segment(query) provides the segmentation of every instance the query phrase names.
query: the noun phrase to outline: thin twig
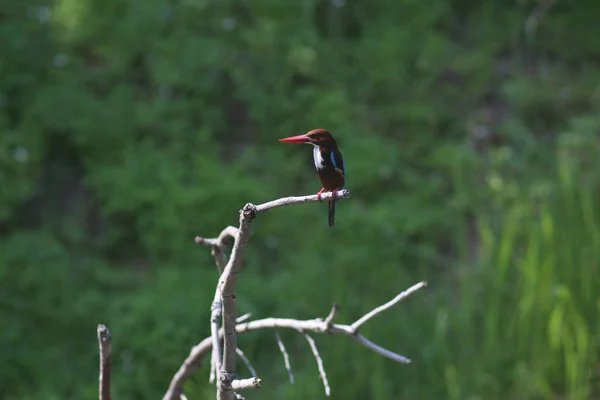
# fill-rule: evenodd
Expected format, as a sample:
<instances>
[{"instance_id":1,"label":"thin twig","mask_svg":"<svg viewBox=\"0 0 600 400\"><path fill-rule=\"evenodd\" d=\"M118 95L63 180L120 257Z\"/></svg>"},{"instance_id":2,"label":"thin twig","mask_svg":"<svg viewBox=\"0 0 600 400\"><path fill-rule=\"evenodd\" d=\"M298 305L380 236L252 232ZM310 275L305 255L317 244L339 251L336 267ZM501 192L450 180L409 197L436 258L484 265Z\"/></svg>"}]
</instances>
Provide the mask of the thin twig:
<instances>
[{"instance_id":1,"label":"thin twig","mask_svg":"<svg viewBox=\"0 0 600 400\"><path fill-rule=\"evenodd\" d=\"M323 382L324 387L326 396L330 398L331 390L327 378L322 359L318 351L318 349L314 340L311 336L306 333L302 332L310 346L317 363L319 373Z\"/></svg>"},{"instance_id":2,"label":"thin twig","mask_svg":"<svg viewBox=\"0 0 600 400\"><path fill-rule=\"evenodd\" d=\"M204 246L211 247L211 253L215 259L215 260L219 274L223 274L222 273L227 263L227 257L225 253L226 242L229 238L236 239L238 234L238 229L232 226L228 226L223 230L217 238L203 238L198 235L195 239L196 243Z\"/></svg>"},{"instance_id":3,"label":"thin twig","mask_svg":"<svg viewBox=\"0 0 600 400\"><path fill-rule=\"evenodd\" d=\"M290 383L294 385L294 376L291 367L289 356L287 352L279 334L276 330L275 332L275 337L278 344L279 349L282 354L284 361L285 366L288 373Z\"/></svg>"},{"instance_id":4,"label":"thin twig","mask_svg":"<svg viewBox=\"0 0 600 400\"><path fill-rule=\"evenodd\" d=\"M241 349L237 348L236 351L237 354L242 360L245 364L249 371L252 376L255 377L258 375L256 371L252 365L249 360Z\"/></svg>"},{"instance_id":5,"label":"thin twig","mask_svg":"<svg viewBox=\"0 0 600 400\"><path fill-rule=\"evenodd\" d=\"M236 322L239 323L243 322L252 317L252 313L248 313L236 318Z\"/></svg>"},{"instance_id":6,"label":"thin twig","mask_svg":"<svg viewBox=\"0 0 600 400\"><path fill-rule=\"evenodd\" d=\"M400 363L404 364L408 364L412 362L411 360L401 355L388 350L374 343L359 333L355 333L352 337L364 346L381 355L385 357L393 360Z\"/></svg>"},{"instance_id":7,"label":"thin twig","mask_svg":"<svg viewBox=\"0 0 600 400\"><path fill-rule=\"evenodd\" d=\"M112 345L111 343L112 339L109 330L105 325L99 324L97 328L97 335L99 344L100 364L99 387L99 400L111 400L111 367Z\"/></svg>"},{"instance_id":8,"label":"thin twig","mask_svg":"<svg viewBox=\"0 0 600 400\"><path fill-rule=\"evenodd\" d=\"M310 320L300 320L285 318L267 318L237 324L235 327L237 334L242 334L247 332L265 329L292 329L298 331L320 333L326 333L349 336L355 339L360 344L381 355L400 363L410 363L411 360L401 355L388 350L372 342L354 330L351 325L334 324L328 325L325 320L319 318ZM212 337L207 337L191 349L190 353L173 378L163 400L177 400L185 382L190 378L193 372L210 353L212 348ZM412 289L411 293L426 286L426 282L421 282L404 292ZM218 333L223 337L223 329ZM398 304L397 300L394 304Z\"/></svg>"},{"instance_id":9,"label":"thin twig","mask_svg":"<svg viewBox=\"0 0 600 400\"><path fill-rule=\"evenodd\" d=\"M334 303L331 310L329 315L326 317L325 321L324 321L327 326L331 326L339 310L339 305L336 303Z\"/></svg>"},{"instance_id":10,"label":"thin twig","mask_svg":"<svg viewBox=\"0 0 600 400\"><path fill-rule=\"evenodd\" d=\"M421 282L414 285L408 289L404 291L388 302L374 309L352 324L351 327L354 332L358 332L358 329L365 323L369 320L381 313L391 308L398 303L418 290L425 286L426 286L426 282Z\"/></svg>"}]
</instances>

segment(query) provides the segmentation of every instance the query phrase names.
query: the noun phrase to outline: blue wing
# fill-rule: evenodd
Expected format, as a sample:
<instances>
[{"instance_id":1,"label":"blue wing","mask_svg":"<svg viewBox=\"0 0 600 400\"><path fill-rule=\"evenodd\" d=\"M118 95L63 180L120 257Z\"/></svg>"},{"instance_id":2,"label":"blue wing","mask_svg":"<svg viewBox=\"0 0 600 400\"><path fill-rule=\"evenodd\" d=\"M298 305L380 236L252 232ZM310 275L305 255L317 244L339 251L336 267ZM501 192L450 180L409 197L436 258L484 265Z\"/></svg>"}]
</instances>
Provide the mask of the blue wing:
<instances>
[{"instance_id":1,"label":"blue wing","mask_svg":"<svg viewBox=\"0 0 600 400\"><path fill-rule=\"evenodd\" d=\"M342 171L344 178L346 177L346 173L344 160L342 154L338 151L330 151L330 156L333 166L337 169Z\"/></svg>"}]
</instances>

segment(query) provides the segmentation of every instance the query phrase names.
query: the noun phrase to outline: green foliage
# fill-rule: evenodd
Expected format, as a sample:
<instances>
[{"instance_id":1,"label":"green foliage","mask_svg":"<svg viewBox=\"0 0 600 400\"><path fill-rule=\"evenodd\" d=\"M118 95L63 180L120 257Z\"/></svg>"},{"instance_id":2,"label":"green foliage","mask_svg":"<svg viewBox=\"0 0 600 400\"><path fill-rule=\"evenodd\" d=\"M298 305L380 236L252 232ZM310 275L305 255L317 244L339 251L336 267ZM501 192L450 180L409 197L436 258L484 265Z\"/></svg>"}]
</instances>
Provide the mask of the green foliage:
<instances>
[{"instance_id":1,"label":"green foliage","mask_svg":"<svg viewBox=\"0 0 600 400\"><path fill-rule=\"evenodd\" d=\"M541 4L525 1L312 1L300 2L60 0L35 3L9 0L0 13L0 277L0 399L96 398L97 384L96 324L105 322L114 336L114 397L130 399L159 398L192 345L209 334L208 315L217 276L209 252L193 244L194 235L212 236L238 221L238 211L247 201L258 203L286 195L312 193L319 189L307 147L280 145L276 139L323 126L333 131L344 153L352 199L339 204L335 229L326 227L326 206L316 204L273 210L256 220L237 297L241 314L311 318L326 315L333 301L342 305L339 321L348 323L422 278L430 287L364 328L364 335L413 359L411 366L396 365L343 338L317 337L335 399L488 399L591 398L599 396L597 373L599 337L600 254L598 72L597 1L558 1L534 26ZM323 397L316 366L304 339L293 332L281 332L292 358L297 384L290 386L271 332L242 335L239 342L265 382L260 397L295 399ZM212 398L214 390L207 382L206 364L185 387L188 398Z\"/></svg>"}]
</instances>

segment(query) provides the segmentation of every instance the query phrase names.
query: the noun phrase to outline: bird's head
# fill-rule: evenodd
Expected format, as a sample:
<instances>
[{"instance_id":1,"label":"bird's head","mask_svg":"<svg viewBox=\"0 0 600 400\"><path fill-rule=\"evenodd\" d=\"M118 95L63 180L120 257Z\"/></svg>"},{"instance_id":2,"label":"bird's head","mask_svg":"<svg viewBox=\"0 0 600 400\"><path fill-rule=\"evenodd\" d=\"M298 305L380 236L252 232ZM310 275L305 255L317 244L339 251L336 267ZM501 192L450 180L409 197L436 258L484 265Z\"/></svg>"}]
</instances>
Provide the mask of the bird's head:
<instances>
[{"instance_id":1,"label":"bird's head","mask_svg":"<svg viewBox=\"0 0 600 400\"><path fill-rule=\"evenodd\" d=\"M330 132L325 129L314 129L303 135L294 136L285 138L279 140L280 142L291 143L300 143L311 144L317 146L323 147L332 150L337 150L337 144L334 139Z\"/></svg>"}]
</instances>

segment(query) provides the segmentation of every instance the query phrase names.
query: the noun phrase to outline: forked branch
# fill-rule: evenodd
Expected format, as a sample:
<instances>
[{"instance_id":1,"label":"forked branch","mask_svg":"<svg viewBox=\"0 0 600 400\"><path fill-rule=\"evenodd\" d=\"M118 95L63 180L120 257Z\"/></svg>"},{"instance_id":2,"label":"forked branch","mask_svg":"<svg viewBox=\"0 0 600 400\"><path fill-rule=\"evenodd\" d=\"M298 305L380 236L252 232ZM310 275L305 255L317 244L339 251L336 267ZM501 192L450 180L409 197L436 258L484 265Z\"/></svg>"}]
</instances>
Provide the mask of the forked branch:
<instances>
[{"instance_id":1,"label":"forked branch","mask_svg":"<svg viewBox=\"0 0 600 400\"><path fill-rule=\"evenodd\" d=\"M180 398L184 384L212 348L212 368L217 378L217 400L231 400L242 397L236 391L259 387L261 383L260 378L236 379L236 356L240 353L237 344L237 334L253 330L287 328L298 330L304 333L317 360L327 395L330 391L323 364L312 338L306 332L343 334L351 336L365 346L382 355L403 363L411 362L404 357L376 345L358 333L358 328L373 317L391 307L413 292L426 285L423 281L399 295L394 299L369 313L351 325L338 325L333 322L337 312L337 305L333 307L330 314L325 320L319 319L305 321L271 318L241 323L236 323L236 299L235 292L237 277L240 271L250 233L250 223L258 214L278 207L309 202L326 201L333 198L344 199L351 197L349 190L342 190L335 193L325 193L320 196L314 195L283 198L259 205L246 204L240 212L239 228L226 227L216 239L196 238L197 243L210 247L219 271L221 275L216 289L211 311L211 336L195 346L174 377L163 400L175 400ZM224 250L228 238L234 238L234 244L228 261ZM291 370L287 359L286 366L292 380ZM222 319L222 328L219 328L219 319ZM282 351L285 359L287 354L283 347ZM221 340L224 346L221 352ZM283 344L278 340L281 349Z\"/></svg>"},{"instance_id":2,"label":"forked branch","mask_svg":"<svg viewBox=\"0 0 600 400\"><path fill-rule=\"evenodd\" d=\"M408 358L377 345L365 337L352 327L363 318L347 325L334 323L333 318L329 319L333 312L325 319L318 318L310 320L301 320L286 318L268 318L240 323L235 326L237 334L241 334L253 331L268 329L278 330L285 329L290 329L303 332L324 333L350 336L362 345L383 356L400 363L406 364L412 362ZM207 337L190 350L191 352L171 381L169 389L162 400L176 400L179 392L185 383L202 362L210 353L212 349L212 338ZM416 291L425 287L427 283L423 281L418 283L396 296L394 305L405 299ZM367 313L371 316L369 320L380 313ZM339 307L335 306L331 309L337 311ZM223 335L222 329L219 335Z\"/></svg>"}]
</instances>

